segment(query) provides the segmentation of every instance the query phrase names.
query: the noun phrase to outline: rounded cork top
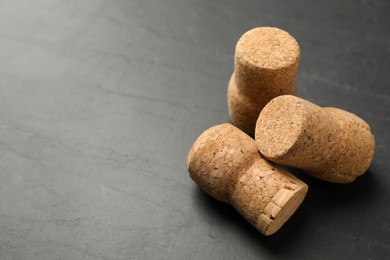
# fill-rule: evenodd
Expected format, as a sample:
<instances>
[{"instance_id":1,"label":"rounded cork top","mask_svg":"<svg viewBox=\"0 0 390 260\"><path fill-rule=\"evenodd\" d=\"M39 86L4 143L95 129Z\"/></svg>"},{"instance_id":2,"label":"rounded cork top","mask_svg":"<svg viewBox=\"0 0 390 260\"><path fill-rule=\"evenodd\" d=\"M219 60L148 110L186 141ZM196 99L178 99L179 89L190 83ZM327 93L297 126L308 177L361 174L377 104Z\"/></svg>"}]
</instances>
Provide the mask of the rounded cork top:
<instances>
[{"instance_id":1,"label":"rounded cork top","mask_svg":"<svg viewBox=\"0 0 390 260\"><path fill-rule=\"evenodd\" d=\"M271 70L276 70L298 64L300 59L300 51L299 46L295 39L288 33L280 29L273 27L258 27L246 32L239 40L236 46L236 50L235 55L238 62L246 63L253 66Z\"/></svg>"},{"instance_id":2,"label":"rounded cork top","mask_svg":"<svg viewBox=\"0 0 390 260\"><path fill-rule=\"evenodd\" d=\"M194 143L189 152L187 160L188 170L191 178L209 194L218 200L228 202L231 190L231 183L236 179L236 175L241 173L247 167L259 156L254 140L246 134L236 127L230 124L222 124L210 128L203 132Z\"/></svg>"},{"instance_id":3,"label":"rounded cork top","mask_svg":"<svg viewBox=\"0 0 390 260\"><path fill-rule=\"evenodd\" d=\"M255 137L257 146L262 155L267 158L272 158L274 159L283 157L286 154L294 149L305 128L305 123L307 116L306 109L304 109L306 102L300 102L301 99L290 95L284 95L275 98L268 103L263 109L260 114L256 124Z\"/></svg>"}]
</instances>

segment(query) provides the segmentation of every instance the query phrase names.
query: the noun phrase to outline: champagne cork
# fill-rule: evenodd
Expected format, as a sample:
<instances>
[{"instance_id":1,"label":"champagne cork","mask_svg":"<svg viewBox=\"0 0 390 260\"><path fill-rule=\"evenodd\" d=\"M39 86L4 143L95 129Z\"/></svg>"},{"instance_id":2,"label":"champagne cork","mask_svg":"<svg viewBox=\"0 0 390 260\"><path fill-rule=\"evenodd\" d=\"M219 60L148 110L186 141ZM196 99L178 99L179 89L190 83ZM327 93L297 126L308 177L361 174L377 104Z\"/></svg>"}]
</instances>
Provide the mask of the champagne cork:
<instances>
[{"instance_id":1,"label":"champagne cork","mask_svg":"<svg viewBox=\"0 0 390 260\"><path fill-rule=\"evenodd\" d=\"M365 173L373 159L375 147L375 141L369 126L365 121L353 114L343 110L331 107L323 108L295 96L285 95L276 98L269 102L261 112L256 125L256 140L257 146L262 155L272 161L282 164L299 168L316 178L334 183L348 183L353 181L359 176Z\"/></svg>"},{"instance_id":2,"label":"champagne cork","mask_svg":"<svg viewBox=\"0 0 390 260\"><path fill-rule=\"evenodd\" d=\"M188 170L191 178L206 192L217 200L231 204L234 208L264 235L270 235L276 232L292 215L303 201L308 189L307 185L283 169L266 160L259 154L254 140L239 129L230 124L222 124L208 129L195 141L188 155Z\"/></svg>"},{"instance_id":3,"label":"champagne cork","mask_svg":"<svg viewBox=\"0 0 390 260\"><path fill-rule=\"evenodd\" d=\"M228 88L228 105L229 115L232 123L247 133L254 136L255 126L259 113L266 104L272 99L280 95L290 94L296 95L295 79L299 67L300 57L300 49L298 44L294 38L289 34L281 29L270 27L259 27L246 32L239 40L236 46L234 72L230 80Z\"/></svg>"}]
</instances>

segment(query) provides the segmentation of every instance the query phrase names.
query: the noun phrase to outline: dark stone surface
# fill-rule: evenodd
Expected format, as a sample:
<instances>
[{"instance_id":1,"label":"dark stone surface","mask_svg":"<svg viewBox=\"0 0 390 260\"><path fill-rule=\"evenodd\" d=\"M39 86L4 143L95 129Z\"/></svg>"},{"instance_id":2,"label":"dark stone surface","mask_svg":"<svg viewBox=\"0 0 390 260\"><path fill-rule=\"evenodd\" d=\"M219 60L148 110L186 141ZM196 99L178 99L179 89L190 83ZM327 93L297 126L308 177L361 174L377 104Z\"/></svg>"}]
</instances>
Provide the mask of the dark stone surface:
<instances>
[{"instance_id":1,"label":"dark stone surface","mask_svg":"<svg viewBox=\"0 0 390 260\"><path fill-rule=\"evenodd\" d=\"M390 257L390 147L390 73L390 1L279 1L133 0L70 0L66 1L46 0L29 1L3 0L0 4L0 192L0 259L316 259L384 259ZM215 201L199 189L188 176L186 168L186 155L193 141L208 127L228 121L226 109L226 88L233 66L234 47L241 34L255 26L277 26L290 32L301 45L302 59L298 82L298 95L322 106L336 106L355 113L369 122L376 137L377 146L375 159L368 173L350 185L334 185L314 180L295 170L300 177L310 185L310 191L302 206L289 222L273 237L263 237L229 206Z\"/></svg>"}]
</instances>

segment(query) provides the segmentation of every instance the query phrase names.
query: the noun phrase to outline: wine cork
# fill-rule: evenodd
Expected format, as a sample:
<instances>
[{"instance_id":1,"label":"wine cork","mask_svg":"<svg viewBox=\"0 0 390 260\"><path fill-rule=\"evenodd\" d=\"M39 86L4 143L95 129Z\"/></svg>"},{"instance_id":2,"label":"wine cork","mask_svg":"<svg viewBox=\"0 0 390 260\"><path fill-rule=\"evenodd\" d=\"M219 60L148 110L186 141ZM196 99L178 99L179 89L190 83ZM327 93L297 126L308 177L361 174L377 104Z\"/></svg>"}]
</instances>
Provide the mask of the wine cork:
<instances>
[{"instance_id":1,"label":"wine cork","mask_svg":"<svg viewBox=\"0 0 390 260\"><path fill-rule=\"evenodd\" d=\"M259 154L254 140L239 129L230 124L222 124L208 129L195 141L188 155L188 169L190 176L200 187L217 200L231 204L234 208L264 235L270 235L276 232L292 215L303 201L308 189L307 185L283 169L266 160Z\"/></svg>"},{"instance_id":2,"label":"wine cork","mask_svg":"<svg viewBox=\"0 0 390 260\"><path fill-rule=\"evenodd\" d=\"M289 34L281 29L270 27L259 27L246 32L239 40L236 46L235 53L235 61L234 72L229 83L228 106L229 113L232 123L252 136L254 135L256 121L261 110L271 99L280 95L289 94L296 95L295 80L299 66L300 58L300 49L298 44L294 38ZM250 100L249 104L243 104L243 100Z\"/></svg>"},{"instance_id":3,"label":"wine cork","mask_svg":"<svg viewBox=\"0 0 390 260\"><path fill-rule=\"evenodd\" d=\"M257 122L255 135L257 146L262 155L272 161L282 164L299 168L311 175L322 180L338 183L348 183L353 181L359 176L365 173L373 159L375 147L375 141L369 126L365 121L353 114L337 108L323 108L295 96L285 95L276 98L269 102L261 112Z\"/></svg>"}]
</instances>

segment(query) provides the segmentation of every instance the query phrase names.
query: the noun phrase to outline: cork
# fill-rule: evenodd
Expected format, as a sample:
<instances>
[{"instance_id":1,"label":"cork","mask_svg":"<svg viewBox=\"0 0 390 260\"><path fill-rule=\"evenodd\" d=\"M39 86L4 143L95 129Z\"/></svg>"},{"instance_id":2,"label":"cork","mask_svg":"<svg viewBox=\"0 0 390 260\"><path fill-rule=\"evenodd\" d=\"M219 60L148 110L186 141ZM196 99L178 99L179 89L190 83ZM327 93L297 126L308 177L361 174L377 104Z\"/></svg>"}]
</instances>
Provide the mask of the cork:
<instances>
[{"instance_id":1,"label":"cork","mask_svg":"<svg viewBox=\"0 0 390 260\"><path fill-rule=\"evenodd\" d=\"M263 156L274 162L299 168L316 178L335 183L349 183L366 172L373 159L375 147L375 141L369 125L362 119L351 113L337 108L327 107L323 108L303 99L289 95L284 95L276 98L269 102L261 112L257 122L255 135L257 147Z\"/></svg>"},{"instance_id":2,"label":"cork","mask_svg":"<svg viewBox=\"0 0 390 260\"><path fill-rule=\"evenodd\" d=\"M261 110L270 100L280 95L290 94L296 95L295 79L299 67L300 57L300 49L298 44L294 38L286 32L280 29L272 27L259 27L246 32L239 40L236 46L234 70L228 86L228 107L230 118L232 123L250 135L254 135L256 121Z\"/></svg>"},{"instance_id":3,"label":"cork","mask_svg":"<svg viewBox=\"0 0 390 260\"><path fill-rule=\"evenodd\" d=\"M203 190L216 199L230 204L243 216L264 235L274 234L292 216L303 200L308 190L308 186L290 173L263 158L258 152L255 141L249 136L236 127L230 124L223 124L209 128L196 140L188 154L188 169L190 176Z\"/></svg>"}]
</instances>

